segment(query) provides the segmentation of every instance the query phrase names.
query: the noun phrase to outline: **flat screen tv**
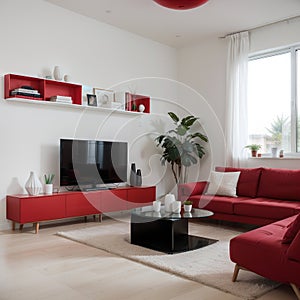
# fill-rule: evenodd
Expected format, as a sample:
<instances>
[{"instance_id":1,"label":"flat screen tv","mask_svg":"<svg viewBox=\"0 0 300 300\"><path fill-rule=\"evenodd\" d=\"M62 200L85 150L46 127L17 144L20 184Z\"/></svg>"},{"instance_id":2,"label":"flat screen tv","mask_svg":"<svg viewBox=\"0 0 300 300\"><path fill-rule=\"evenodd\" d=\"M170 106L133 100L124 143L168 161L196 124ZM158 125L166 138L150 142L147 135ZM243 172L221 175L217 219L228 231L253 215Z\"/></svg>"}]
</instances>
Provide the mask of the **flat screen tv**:
<instances>
[{"instance_id":1,"label":"flat screen tv","mask_svg":"<svg viewBox=\"0 0 300 300\"><path fill-rule=\"evenodd\" d=\"M99 186L102 184L127 182L128 148L127 142L111 141L83 140L71 139L60 139L60 186L76 186L90 188Z\"/></svg>"}]
</instances>

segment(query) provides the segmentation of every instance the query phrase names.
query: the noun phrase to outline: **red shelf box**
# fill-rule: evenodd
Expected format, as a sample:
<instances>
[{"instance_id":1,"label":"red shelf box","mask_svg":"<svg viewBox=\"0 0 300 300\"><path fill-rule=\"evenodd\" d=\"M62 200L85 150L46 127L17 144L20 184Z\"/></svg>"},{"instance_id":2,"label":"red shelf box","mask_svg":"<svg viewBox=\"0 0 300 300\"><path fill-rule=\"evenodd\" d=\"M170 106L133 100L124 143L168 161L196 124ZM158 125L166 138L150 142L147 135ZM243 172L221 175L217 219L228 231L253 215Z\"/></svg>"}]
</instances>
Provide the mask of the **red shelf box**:
<instances>
[{"instance_id":1,"label":"red shelf box","mask_svg":"<svg viewBox=\"0 0 300 300\"><path fill-rule=\"evenodd\" d=\"M4 77L4 98L21 98L29 100L44 101L49 101L52 96L65 96L72 97L73 104L82 105L82 86L80 85L64 82L32 77L20 75L12 74L6 74ZM16 89L22 86L29 86L36 90L41 94L41 98L37 98L28 96L16 95L11 95L11 92Z\"/></svg>"}]
</instances>

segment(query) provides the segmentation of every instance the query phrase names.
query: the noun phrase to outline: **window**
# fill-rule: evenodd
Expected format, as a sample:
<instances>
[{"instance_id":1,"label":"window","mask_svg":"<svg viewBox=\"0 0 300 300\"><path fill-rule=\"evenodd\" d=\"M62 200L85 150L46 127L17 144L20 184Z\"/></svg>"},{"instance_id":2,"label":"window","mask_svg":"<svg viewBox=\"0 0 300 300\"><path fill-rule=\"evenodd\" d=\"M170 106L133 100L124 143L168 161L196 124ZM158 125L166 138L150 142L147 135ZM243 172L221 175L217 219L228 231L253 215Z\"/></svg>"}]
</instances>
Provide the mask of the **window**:
<instances>
[{"instance_id":1,"label":"window","mask_svg":"<svg viewBox=\"0 0 300 300\"><path fill-rule=\"evenodd\" d=\"M300 95L300 47L294 47L262 55L250 57L249 61L248 94L248 122L249 144L262 144L262 153L271 153L271 148L276 147L280 150L282 149L286 153L293 153L300 152L300 97L297 98L297 90Z\"/></svg>"}]
</instances>

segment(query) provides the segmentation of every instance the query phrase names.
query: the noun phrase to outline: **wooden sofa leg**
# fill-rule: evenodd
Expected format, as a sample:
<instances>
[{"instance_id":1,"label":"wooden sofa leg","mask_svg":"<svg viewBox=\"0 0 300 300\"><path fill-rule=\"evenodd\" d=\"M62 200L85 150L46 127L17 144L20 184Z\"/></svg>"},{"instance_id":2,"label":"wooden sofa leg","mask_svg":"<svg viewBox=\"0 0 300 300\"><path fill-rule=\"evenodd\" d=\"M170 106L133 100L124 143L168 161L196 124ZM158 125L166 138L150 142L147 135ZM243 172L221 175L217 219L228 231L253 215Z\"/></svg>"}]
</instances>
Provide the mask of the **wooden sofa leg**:
<instances>
[{"instance_id":1,"label":"wooden sofa leg","mask_svg":"<svg viewBox=\"0 0 300 300\"><path fill-rule=\"evenodd\" d=\"M234 270L234 272L232 278L232 282L235 282L237 278L240 268L241 269L239 265L237 264L236 263Z\"/></svg>"},{"instance_id":2,"label":"wooden sofa leg","mask_svg":"<svg viewBox=\"0 0 300 300\"><path fill-rule=\"evenodd\" d=\"M294 284L292 283L290 284L298 299L300 300L300 292L299 288Z\"/></svg>"}]
</instances>

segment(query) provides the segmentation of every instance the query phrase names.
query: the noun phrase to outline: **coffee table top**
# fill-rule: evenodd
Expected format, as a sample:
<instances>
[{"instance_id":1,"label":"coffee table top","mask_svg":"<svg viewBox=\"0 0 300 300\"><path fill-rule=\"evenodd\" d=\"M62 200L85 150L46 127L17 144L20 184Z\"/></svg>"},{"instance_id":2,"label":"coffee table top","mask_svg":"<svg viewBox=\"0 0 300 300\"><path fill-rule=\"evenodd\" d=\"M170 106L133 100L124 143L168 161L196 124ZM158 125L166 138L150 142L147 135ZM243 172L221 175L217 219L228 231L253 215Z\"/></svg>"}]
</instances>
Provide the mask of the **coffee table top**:
<instances>
[{"instance_id":1,"label":"coffee table top","mask_svg":"<svg viewBox=\"0 0 300 300\"><path fill-rule=\"evenodd\" d=\"M162 206L160 212L157 212L153 211L153 207L151 206L146 206L142 207L136 208L131 211L132 214L142 217L153 219L196 219L201 218L208 217L213 215L213 212L203 209L199 209L193 208L191 212L184 212L183 210L179 213L166 212L164 208L164 206Z\"/></svg>"}]
</instances>

